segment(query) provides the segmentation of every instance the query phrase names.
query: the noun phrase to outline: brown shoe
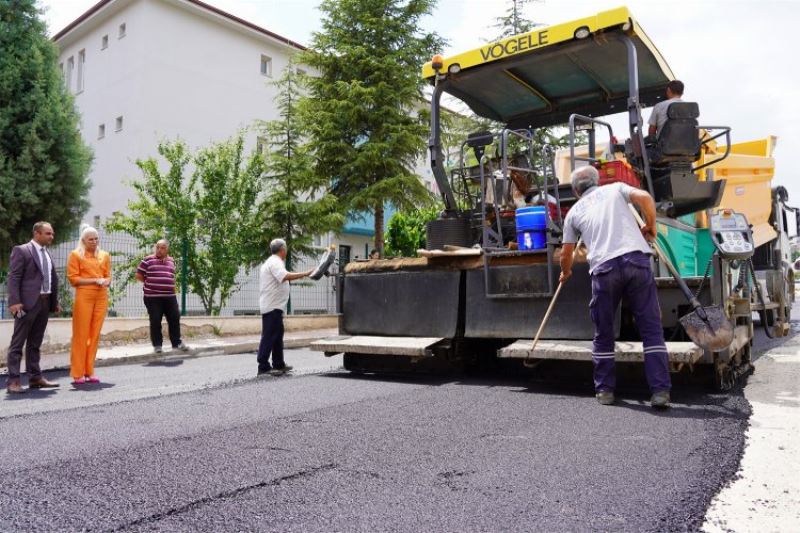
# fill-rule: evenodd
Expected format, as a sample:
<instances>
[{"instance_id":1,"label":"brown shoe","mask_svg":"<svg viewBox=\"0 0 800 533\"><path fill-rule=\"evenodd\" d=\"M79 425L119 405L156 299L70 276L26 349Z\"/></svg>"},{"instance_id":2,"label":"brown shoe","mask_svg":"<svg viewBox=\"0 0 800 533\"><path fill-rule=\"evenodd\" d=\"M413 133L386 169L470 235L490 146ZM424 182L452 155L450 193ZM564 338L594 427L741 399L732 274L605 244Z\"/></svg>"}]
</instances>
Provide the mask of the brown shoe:
<instances>
[{"instance_id":1,"label":"brown shoe","mask_svg":"<svg viewBox=\"0 0 800 533\"><path fill-rule=\"evenodd\" d=\"M33 389L52 388L56 388L60 386L59 383L53 382L48 380L44 378L38 378L40 379L30 380L29 383L29 388Z\"/></svg>"},{"instance_id":2,"label":"brown shoe","mask_svg":"<svg viewBox=\"0 0 800 533\"><path fill-rule=\"evenodd\" d=\"M27 392L21 385L20 380L10 380L7 386L7 393L12 394L19 394Z\"/></svg>"}]
</instances>

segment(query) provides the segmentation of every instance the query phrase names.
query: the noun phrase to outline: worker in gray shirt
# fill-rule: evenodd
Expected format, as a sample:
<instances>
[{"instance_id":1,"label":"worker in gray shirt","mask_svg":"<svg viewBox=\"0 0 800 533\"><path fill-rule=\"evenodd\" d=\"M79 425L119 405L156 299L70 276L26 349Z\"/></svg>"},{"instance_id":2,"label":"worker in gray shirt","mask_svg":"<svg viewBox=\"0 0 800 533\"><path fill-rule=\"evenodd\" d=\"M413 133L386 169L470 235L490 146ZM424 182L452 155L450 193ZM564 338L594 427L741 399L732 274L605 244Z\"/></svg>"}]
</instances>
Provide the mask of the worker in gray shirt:
<instances>
[{"instance_id":1,"label":"worker in gray shirt","mask_svg":"<svg viewBox=\"0 0 800 533\"><path fill-rule=\"evenodd\" d=\"M598 187L598 171L589 165L575 170L572 174L572 188L579 200L570 210L564 222L563 243L560 262L562 284L571 276L574 249L580 235L587 247L592 290L590 313L595 329L592 352L596 398L603 405L613 404L616 381L615 368L615 345L616 335L614 320L623 296L633 314L643 345L645 374L652 393L651 405L656 408L669 407L671 385L666 349L654 276L651 267L651 249L648 243L656 238L656 213L654 199L646 192L620 182ZM641 209L647 225L640 229L628 207L629 202Z\"/></svg>"},{"instance_id":2,"label":"worker in gray shirt","mask_svg":"<svg viewBox=\"0 0 800 533\"><path fill-rule=\"evenodd\" d=\"M666 90L667 99L656 104L653 108L648 122L649 126L648 134L658 136L667 120L667 111L669 106L675 102L681 102L684 89L684 84L678 80L673 80L668 83Z\"/></svg>"}]
</instances>

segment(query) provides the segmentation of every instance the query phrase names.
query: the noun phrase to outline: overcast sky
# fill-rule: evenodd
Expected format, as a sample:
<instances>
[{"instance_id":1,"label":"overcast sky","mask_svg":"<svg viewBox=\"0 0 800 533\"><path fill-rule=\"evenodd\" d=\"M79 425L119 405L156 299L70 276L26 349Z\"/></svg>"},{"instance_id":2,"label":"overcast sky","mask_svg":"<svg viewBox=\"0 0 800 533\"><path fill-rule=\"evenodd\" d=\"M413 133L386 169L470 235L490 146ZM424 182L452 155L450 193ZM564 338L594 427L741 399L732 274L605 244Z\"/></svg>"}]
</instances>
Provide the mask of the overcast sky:
<instances>
[{"instance_id":1,"label":"overcast sky","mask_svg":"<svg viewBox=\"0 0 800 533\"><path fill-rule=\"evenodd\" d=\"M686 84L685 99L700 103L701 124L732 126L734 143L777 134L776 162L778 182L789 188L791 204L800 205L800 180L796 176L790 154L800 154L800 90L795 35L800 18L800 1L790 0L759 1L755 0L634 0L610 2L583 0L548 0L526 6L526 16L544 24L558 23L626 4L666 59L676 76ZM507 2L500 0L439 0L435 12L425 24L450 41L445 55L477 47L495 35L489 24L506 9ZM207 3L304 44L309 42L311 34L320 28L317 0L203 0ZM40 0L51 34L60 30L94 4L98 0ZM625 120L617 117L612 123L619 134L625 131Z\"/></svg>"}]
</instances>

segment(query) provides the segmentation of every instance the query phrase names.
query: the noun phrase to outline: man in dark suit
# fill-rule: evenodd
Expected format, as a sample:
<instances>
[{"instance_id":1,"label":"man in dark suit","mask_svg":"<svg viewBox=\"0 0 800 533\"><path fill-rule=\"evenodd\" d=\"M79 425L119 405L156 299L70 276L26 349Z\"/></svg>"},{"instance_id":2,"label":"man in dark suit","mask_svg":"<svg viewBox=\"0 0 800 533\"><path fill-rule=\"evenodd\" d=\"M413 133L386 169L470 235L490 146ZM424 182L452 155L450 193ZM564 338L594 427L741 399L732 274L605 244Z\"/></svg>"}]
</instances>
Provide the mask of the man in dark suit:
<instances>
[{"instance_id":1,"label":"man in dark suit","mask_svg":"<svg viewBox=\"0 0 800 533\"><path fill-rule=\"evenodd\" d=\"M8 376L7 392L13 394L26 392L20 382L22 350L25 345L26 366L29 377L29 387L37 389L58 387L59 385L44 378L40 366L40 348L42 343L50 312L58 312L59 308L57 299L58 279L52 259L45 248L53 242L54 232L51 225L46 222L37 222L33 228L33 239L28 243L14 247L11 254L8 276L8 296L9 310L14 317L14 329L7 356Z\"/></svg>"}]
</instances>

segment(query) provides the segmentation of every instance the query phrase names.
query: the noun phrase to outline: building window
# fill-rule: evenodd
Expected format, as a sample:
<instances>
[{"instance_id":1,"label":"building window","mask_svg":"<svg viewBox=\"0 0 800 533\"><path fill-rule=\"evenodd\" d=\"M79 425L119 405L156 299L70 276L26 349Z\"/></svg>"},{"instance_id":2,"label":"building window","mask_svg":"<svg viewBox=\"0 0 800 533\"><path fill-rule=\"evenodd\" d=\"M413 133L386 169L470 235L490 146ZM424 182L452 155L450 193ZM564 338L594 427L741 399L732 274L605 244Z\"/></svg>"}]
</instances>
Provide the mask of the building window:
<instances>
[{"instance_id":1,"label":"building window","mask_svg":"<svg viewBox=\"0 0 800 533\"><path fill-rule=\"evenodd\" d=\"M104 35L101 40L101 49L106 49L108 46L109 41L108 36L109 35Z\"/></svg>"},{"instance_id":2,"label":"building window","mask_svg":"<svg viewBox=\"0 0 800 533\"><path fill-rule=\"evenodd\" d=\"M64 63L62 61L59 65L59 68L62 78L63 81L65 77Z\"/></svg>"},{"instance_id":3,"label":"building window","mask_svg":"<svg viewBox=\"0 0 800 533\"><path fill-rule=\"evenodd\" d=\"M120 116L115 119L115 131L120 132L118 131L122 131L123 127L123 116Z\"/></svg>"},{"instance_id":4,"label":"building window","mask_svg":"<svg viewBox=\"0 0 800 533\"><path fill-rule=\"evenodd\" d=\"M74 69L74 57L71 56L67 61L66 80L66 86L68 90L71 90L72 84L71 85L72 77L72 73Z\"/></svg>"},{"instance_id":5,"label":"building window","mask_svg":"<svg viewBox=\"0 0 800 533\"><path fill-rule=\"evenodd\" d=\"M94 227L95 228L100 228L100 224L101 218L99 215L94 215L93 219Z\"/></svg>"},{"instance_id":6,"label":"building window","mask_svg":"<svg viewBox=\"0 0 800 533\"><path fill-rule=\"evenodd\" d=\"M126 25L127 24L123 23L119 25L118 35L118 39L125 37L126 33Z\"/></svg>"},{"instance_id":7,"label":"building window","mask_svg":"<svg viewBox=\"0 0 800 533\"><path fill-rule=\"evenodd\" d=\"M256 149L257 153L263 156L267 156L268 144L266 137L257 137L256 144Z\"/></svg>"},{"instance_id":8,"label":"building window","mask_svg":"<svg viewBox=\"0 0 800 533\"><path fill-rule=\"evenodd\" d=\"M78 56L77 79L77 84L76 91L79 93L84 90L84 84L85 62L85 49L78 52Z\"/></svg>"},{"instance_id":9,"label":"building window","mask_svg":"<svg viewBox=\"0 0 800 533\"><path fill-rule=\"evenodd\" d=\"M103 139L105 136L105 124L100 124L98 127L98 139Z\"/></svg>"},{"instance_id":10,"label":"building window","mask_svg":"<svg viewBox=\"0 0 800 533\"><path fill-rule=\"evenodd\" d=\"M268 77L272 77L272 59L265 55L261 55L261 74Z\"/></svg>"}]
</instances>

